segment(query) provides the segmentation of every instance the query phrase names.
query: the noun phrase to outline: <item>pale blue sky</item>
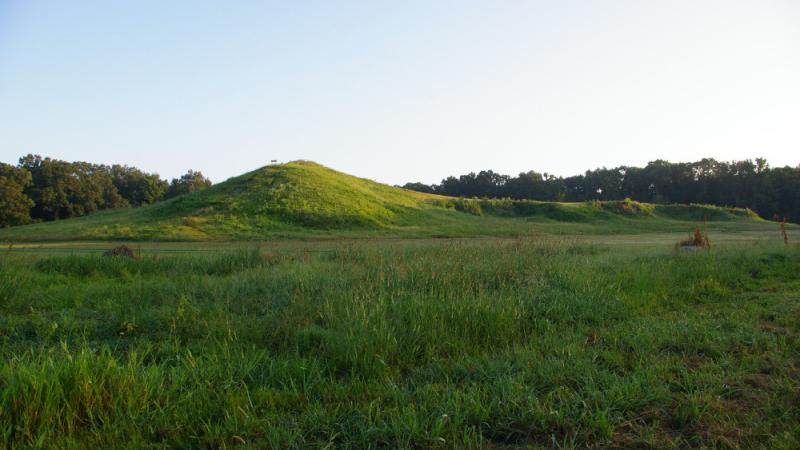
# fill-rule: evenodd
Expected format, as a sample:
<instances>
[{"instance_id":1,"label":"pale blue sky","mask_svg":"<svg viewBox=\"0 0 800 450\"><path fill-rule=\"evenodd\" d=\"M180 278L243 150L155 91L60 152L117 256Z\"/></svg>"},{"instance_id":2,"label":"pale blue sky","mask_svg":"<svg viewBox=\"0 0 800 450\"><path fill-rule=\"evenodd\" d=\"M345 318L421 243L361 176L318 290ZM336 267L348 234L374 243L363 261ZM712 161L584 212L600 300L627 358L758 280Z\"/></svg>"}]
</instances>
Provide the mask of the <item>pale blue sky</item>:
<instances>
[{"instance_id":1,"label":"pale blue sky","mask_svg":"<svg viewBox=\"0 0 800 450\"><path fill-rule=\"evenodd\" d=\"M792 0L648 1L339 1L74 1L0 0L0 161L13 162L22 154L37 153L62 159L129 164L173 178L189 168L200 169L216 182L277 160L310 159L350 173L390 183L413 181L438 182L443 176L487 169L513 174L531 169L569 176L597 166L640 165L657 158L686 162L707 156L725 160L765 156L775 165L800 164L800 2Z\"/></svg>"}]
</instances>

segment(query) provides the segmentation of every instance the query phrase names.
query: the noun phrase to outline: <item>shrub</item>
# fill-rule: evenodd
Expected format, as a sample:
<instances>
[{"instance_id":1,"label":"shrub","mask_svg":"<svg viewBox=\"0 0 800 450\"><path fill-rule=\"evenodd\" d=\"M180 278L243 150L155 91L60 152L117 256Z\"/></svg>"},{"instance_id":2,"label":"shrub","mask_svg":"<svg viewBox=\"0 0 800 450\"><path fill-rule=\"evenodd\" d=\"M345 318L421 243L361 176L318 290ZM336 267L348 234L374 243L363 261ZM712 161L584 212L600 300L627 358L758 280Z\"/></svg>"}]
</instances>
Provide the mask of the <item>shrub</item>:
<instances>
[{"instance_id":1,"label":"shrub","mask_svg":"<svg viewBox=\"0 0 800 450\"><path fill-rule=\"evenodd\" d=\"M479 201L475 199L462 199L460 198L455 201L455 209L459 211L468 213L474 215L479 216L483 215L483 213Z\"/></svg>"},{"instance_id":2,"label":"shrub","mask_svg":"<svg viewBox=\"0 0 800 450\"><path fill-rule=\"evenodd\" d=\"M652 214L655 209L654 205L637 202L629 198L627 198L621 201L609 201L601 203L602 208L611 212L632 216L647 216Z\"/></svg>"},{"instance_id":3,"label":"shrub","mask_svg":"<svg viewBox=\"0 0 800 450\"><path fill-rule=\"evenodd\" d=\"M134 251L126 245L120 245L103 253L103 256L110 257L121 257L136 258Z\"/></svg>"}]
</instances>

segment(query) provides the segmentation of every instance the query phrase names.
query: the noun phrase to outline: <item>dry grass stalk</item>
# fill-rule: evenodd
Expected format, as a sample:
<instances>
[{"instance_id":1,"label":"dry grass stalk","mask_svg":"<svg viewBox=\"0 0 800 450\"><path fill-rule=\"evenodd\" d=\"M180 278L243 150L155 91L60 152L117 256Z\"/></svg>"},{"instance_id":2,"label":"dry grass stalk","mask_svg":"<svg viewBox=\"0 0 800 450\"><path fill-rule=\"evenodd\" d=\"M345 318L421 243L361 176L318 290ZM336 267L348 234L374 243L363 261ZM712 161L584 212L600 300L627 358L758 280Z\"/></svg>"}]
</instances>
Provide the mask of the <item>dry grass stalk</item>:
<instances>
[{"instance_id":1,"label":"dry grass stalk","mask_svg":"<svg viewBox=\"0 0 800 450\"><path fill-rule=\"evenodd\" d=\"M120 245L103 253L104 256L113 257L121 257L136 258L134 251L129 247L125 245Z\"/></svg>"},{"instance_id":2,"label":"dry grass stalk","mask_svg":"<svg viewBox=\"0 0 800 450\"><path fill-rule=\"evenodd\" d=\"M700 228L695 228L692 234L687 239L679 241L676 245L676 249L697 249L702 248L710 251L711 245L708 236L707 232L700 231Z\"/></svg>"},{"instance_id":3,"label":"dry grass stalk","mask_svg":"<svg viewBox=\"0 0 800 450\"><path fill-rule=\"evenodd\" d=\"M780 228L784 242L787 246L788 244L788 237L786 229L787 219L784 217L782 221L780 223Z\"/></svg>"}]
</instances>

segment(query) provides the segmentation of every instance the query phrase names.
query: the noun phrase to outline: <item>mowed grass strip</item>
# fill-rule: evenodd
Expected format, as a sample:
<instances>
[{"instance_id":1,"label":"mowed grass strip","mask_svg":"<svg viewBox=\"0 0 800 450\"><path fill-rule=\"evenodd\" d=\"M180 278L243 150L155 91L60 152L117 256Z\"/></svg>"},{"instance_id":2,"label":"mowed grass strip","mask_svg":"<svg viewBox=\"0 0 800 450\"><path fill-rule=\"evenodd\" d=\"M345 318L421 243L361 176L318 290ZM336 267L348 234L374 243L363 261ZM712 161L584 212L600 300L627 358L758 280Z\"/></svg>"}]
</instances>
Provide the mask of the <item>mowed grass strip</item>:
<instances>
[{"instance_id":1,"label":"mowed grass strip","mask_svg":"<svg viewBox=\"0 0 800 450\"><path fill-rule=\"evenodd\" d=\"M661 247L627 247L520 239L511 241L388 242L381 246L353 243L316 253L264 247L219 253L111 258L87 254L43 256L3 253L0 262L0 438L6 448L262 448L333 447L374 448L653 447L750 447L797 448L800 444L800 251L795 245L729 245L687 255Z\"/></svg>"}]
</instances>

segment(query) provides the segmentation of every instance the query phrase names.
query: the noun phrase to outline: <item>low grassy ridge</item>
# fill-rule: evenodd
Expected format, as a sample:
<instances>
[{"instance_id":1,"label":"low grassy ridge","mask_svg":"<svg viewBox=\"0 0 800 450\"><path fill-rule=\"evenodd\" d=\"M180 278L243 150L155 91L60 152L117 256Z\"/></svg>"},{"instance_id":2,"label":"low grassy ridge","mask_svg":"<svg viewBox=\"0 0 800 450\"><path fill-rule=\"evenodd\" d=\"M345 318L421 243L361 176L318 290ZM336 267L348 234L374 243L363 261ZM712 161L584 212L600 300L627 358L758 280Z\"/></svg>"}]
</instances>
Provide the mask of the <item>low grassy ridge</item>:
<instances>
[{"instance_id":1,"label":"low grassy ridge","mask_svg":"<svg viewBox=\"0 0 800 450\"><path fill-rule=\"evenodd\" d=\"M137 209L105 211L85 217L0 230L0 239L19 241L116 240L200 241L221 240L252 240L268 238L360 237L375 236L429 237L508 236L544 234L606 233L624 233L648 231L684 231L706 218L723 229L734 221L753 228L766 225L749 210L697 205L651 205L630 201L567 203L507 200L458 199L414 192L343 174L311 162L297 161L287 164L268 166L218 184L208 189Z\"/></svg>"},{"instance_id":2,"label":"low grassy ridge","mask_svg":"<svg viewBox=\"0 0 800 450\"><path fill-rule=\"evenodd\" d=\"M0 254L0 441L5 448L242 448L351 447L355 448L684 447L800 448L800 247L778 243L719 245L709 252L680 253L663 246L615 246L552 240L521 240L352 242L313 247L265 247L203 255L142 255L139 259L111 258L95 254L39 256L9 252Z\"/></svg>"}]
</instances>

